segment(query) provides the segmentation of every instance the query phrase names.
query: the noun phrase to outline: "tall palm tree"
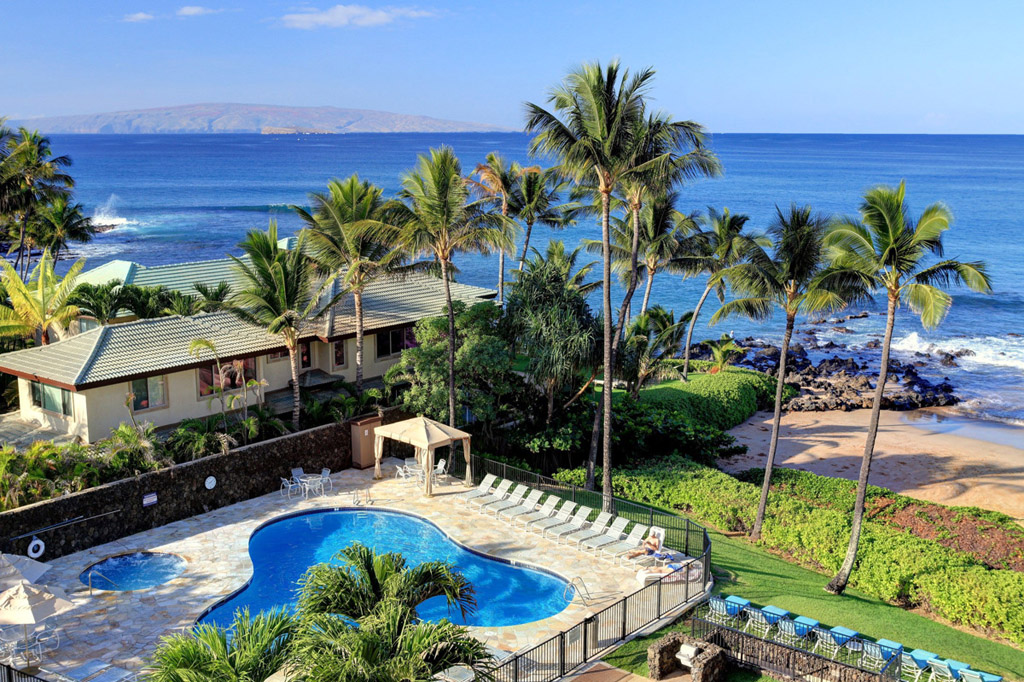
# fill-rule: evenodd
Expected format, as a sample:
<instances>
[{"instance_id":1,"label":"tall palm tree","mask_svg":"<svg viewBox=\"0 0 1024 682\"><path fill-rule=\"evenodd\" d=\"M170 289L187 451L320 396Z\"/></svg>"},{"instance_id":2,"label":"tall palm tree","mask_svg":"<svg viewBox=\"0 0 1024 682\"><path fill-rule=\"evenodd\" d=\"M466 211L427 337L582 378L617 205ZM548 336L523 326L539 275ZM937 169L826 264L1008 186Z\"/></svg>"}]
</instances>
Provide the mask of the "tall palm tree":
<instances>
[{"instance_id":1,"label":"tall palm tree","mask_svg":"<svg viewBox=\"0 0 1024 682\"><path fill-rule=\"evenodd\" d=\"M725 277L732 288L740 297L723 305L710 320L712 325L732 315L739 315L756 320L768 319L777 308L785 315L785 327L778 365L773 425L760 500L750 536L754 540L759 539L765 514L780 429L788 352L797 316L827 309L840 309L867 294L863 287L842 285L823 281L820 276L828 261L824 241L830 222L827 216L813 213L811 207L792 204L787 214L776 206L776 216L767 233L775 247L771 257L757 257L726 270Z\"/></svg>"},{"instance_id":2,"label":"tall palm tree","mask_svg":"<svg viewBox=\"0 0 1024 682\"><path fill-rule=\"evenodd\" d=\"M720 301L725 301L726 283L722 273L769 246L770 242L762 235L752 235L744 232L749 217L742 214L732 214L727 207L720 212L709 206L707 216L701 218L703 228L684 239L681 245L681 254L676 257L674 262L689 276L708 275L706 286L694 309L685 341L682 377L685 382L688 378L689 363L693 331L704 303L714 289Z\"/></svg>"},{"instance_id":3,"label":"tall palm tree","mask_svg":"<svg viewBox=\"0 0 1024 682\"><path fill-rule=\"evenodd\" d=\"M408 255L428 255L440 268L446 299L449 332L448 337L449 392L448 421L450 426L455 426L456 402L455 375L455 354L456 344L455 313L452 303L450 283L453 269L452 259L457 253L474 252L486 253L495 250L512 248L506 217L484 210L479 203L470 201L469 189L464 181L460 162L449 146L431 149L429 156L420 155L416 167L403 176L400 196L405 202L391 202L386 209L389 224L380 224L381 232L394 234L395 244Z\"/></svg>"},{"instance_id":4,"label":"tall palm tree","mask_svg":"<svg viewBox=\"0 0 1024 682\"><path fill-rule=\"evenodd\" d=\"M382 232L372 233L367 226L382 218L383 190L370 183L361 180L354 174L345 180L329 181L327 193L310 193L312 213L300 207L292 207L307 224L307 233L311 256L323 272L340 278L346 290L351 291L354 303L356 327L356 344L355 365L357 390L362 391L364 366L364 323L363 296L366 286L376 279L399 270L405 260L405 253L381 238Z\"/></svg>"},{"instance_id":5,"label":"tall palm tree","mask_svg":"<svg viewBox=\"0 0 1024 682\"><path fill-rule=\"evenodd\" d=\"M538 224L557 229L561 229L573 225L580 208L576 202L559 203L561 197L568 188L568 183L560 178L556 170L551 168L533 172L521 174L514 186L508 200L511 214L525 224L524 242L519 257L518 270L523 270L527 255L533 226Z\"/></svg>"},{"instance_id":6,"label":"tall palm tree","mask_svg":"<svg viewBox=\"0 0 1024 682\"><path fill-rule=\"evenodd\" d=\"M78 284L69 299L70 303L78 306L80 314L91 316L101 325L106 325L118 317L119 311L129 307L127 297L120 281L116 279L101 285L86 283Z\"/></svg>"},{"instance_id":7,"label":"tall palm tree","mask_svg":"<svg viewBox=\"0 0 1024 682\"><path fill-rule=\"evenodd\" d=\"M60 251L68 249L69 242L89 243L97 232L90 218L84 215L82 204L71 202L67 196L58 195L37 208L34 222L31 227L35 244L51 251L55 261L60 259Z\"/></svg>"},{"instance_id":8,"label":"tall palm tree","mask_svg":"<svg viewBox=\"0 0 1024 682\"><path fill-rule=\"evenodd\" d=\"M41 260L32 271L30 279L26 282L7 259L0 259L3 287L10 301L11 307L0 307L0 336L30 336L38 332L41 344L48 345L52 332L59 340L65 337L68 325L79 315L79 308L69 301L75 288L75 281L85 264L84 260L77 261L62 278L55 274L53 259L48 251L44 251Z\"/></svg>"},{"instance_id":9,"label":"tall palm tree","mask_svg":"<svg viewBox=\"0 0 1024 682\"><path fill-rule=\"evenodd\" d=\"M147 679L153 682L197 682L209 680L224 682L263 682L285 666L297 623L287 612L278 609L251 616L247 608L237 612L231 626L227 628L209 624L199 624L184 633L163 637L147 667Z\"/></svg>"},{"instance_id":10,"label":"tall palm tree","mask_svg":"<svg viewBox=\"0 0 1024 682\"><path fill-rule=\"evenodd\" d=\"M306 236L302 232L291 250L279 246L276 221L271 221L268 231L250 230L239 246L248 258L231 257L234 262L234 269L245 285L231 297L230 311L242 320L263 328L270 334L280 336L289 354L291 368L293 397L292 418L293 428L300 428L301 405L298 345L303 326L306 321L320 316L340 298L340 293L322 302L323 295L331 281L330 277L318 285L314 263L305 254Z\"/></svg>"},{"instance_id":11,"label":"tall palm tree","mask_svg":"<svg viewBox=\"0 0 1024 682\"><path fill-rule=\"evenodd\" d=\"M536 166L524 168L517 162L509 162L497 152L491 152L485 157L485 162L476 166L473 173L480 179L476 180L469 179L468 182L484 196L498 203L502 217L508 218L510 205L509 199L516 185L524 175L537 173L541 170ZM505 263L505 249L499 249L498 301L501 305L504 301ZM514 231L515 224L510 221L506 224L509 229Z\"/></svg>"},{"instance_id":12,"label":"tall palm tree","mask_svg":"<svg viewBox=\"0 0 1024 682\"><path fill-rule=\"evenodd\" d=\"M977 261L968 262L943 258L942 235L952 224L952 213L943 203L935 203L927 207L916 220L912 218L905 200L905 183L901 181L898 187L879 186L867 191L860 207L860 217L840 220L828 233L825 244L833 250L834 262L821 279L841 285L852 283L875 290L884 290L887 298L887 316L880 368L858 482L850 539L843 565L825 590L840 595L846 588L855 563L863 521L865 498L888 369L888 364L896 312L905 298L910 310L919 316L924 327L930 329L939 326L952 304L952 296L942 288L954 284L963 284L975 291L991 293L991 284L984 263ZM932 255L939 259L929 264Z\"/></svg>"}]
</instances>

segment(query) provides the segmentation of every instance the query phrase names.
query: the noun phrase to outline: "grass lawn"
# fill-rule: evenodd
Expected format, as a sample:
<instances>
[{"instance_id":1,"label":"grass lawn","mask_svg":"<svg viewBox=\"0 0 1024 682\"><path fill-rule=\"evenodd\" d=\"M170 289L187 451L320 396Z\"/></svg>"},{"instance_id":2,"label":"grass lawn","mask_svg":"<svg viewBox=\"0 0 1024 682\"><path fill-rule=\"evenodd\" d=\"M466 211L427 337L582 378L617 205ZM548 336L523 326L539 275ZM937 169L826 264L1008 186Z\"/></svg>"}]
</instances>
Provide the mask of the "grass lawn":
<instances>
[{"instance_id":1,"label":"grass lawn","mask_svg":"<svg viewBox=\"0 0 1024 682\"><path fill-rule=\"evenodd\" d=\"M713 564L717 593L741 595L760 605L773 604L797 614L813 617L830 626L843 625L873 638L887 638L903 643L906 649L922 648L946 657L970 663L973 668L1002 675L1009 680L1024 680L1024 652L950 627L852 590L839 597L828 594L822 589L829 578L818 573L794 565L740 538L731 538L712 532ZM654 641L670 630L683 628L682 624L675 624L653 635L630 642L605 659L610 664L646 677L646 648ZM735 677L732 682L756 682L756 676Z\"/></svg>"}]
</instances>

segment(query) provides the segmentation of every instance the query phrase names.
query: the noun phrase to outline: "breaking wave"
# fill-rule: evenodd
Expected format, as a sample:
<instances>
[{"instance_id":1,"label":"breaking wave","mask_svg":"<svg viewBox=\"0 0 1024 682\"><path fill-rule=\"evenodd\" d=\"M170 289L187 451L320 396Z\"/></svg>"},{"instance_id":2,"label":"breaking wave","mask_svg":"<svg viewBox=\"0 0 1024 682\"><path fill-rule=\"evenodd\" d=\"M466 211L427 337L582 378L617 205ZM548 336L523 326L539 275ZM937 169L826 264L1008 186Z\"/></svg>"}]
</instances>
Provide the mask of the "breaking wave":
<instances>
[{"instance_id":1,"label":"breaking wave","mask_svg":"<svg viewBox=\"0 0 1024 682\"><path fill-rule=\"evenodd\" d=\"M1024 371L1024 337L1000 337L992 336L943 339L935 342L922 338L918 332L914 332L894 342L892 346L894 350L906 353L920 352L933 354L950 353L955 354L966 349L971 352L958 358L958 362L966 369L979 366L1009 367Z\"/></svg>"}]
</instances>

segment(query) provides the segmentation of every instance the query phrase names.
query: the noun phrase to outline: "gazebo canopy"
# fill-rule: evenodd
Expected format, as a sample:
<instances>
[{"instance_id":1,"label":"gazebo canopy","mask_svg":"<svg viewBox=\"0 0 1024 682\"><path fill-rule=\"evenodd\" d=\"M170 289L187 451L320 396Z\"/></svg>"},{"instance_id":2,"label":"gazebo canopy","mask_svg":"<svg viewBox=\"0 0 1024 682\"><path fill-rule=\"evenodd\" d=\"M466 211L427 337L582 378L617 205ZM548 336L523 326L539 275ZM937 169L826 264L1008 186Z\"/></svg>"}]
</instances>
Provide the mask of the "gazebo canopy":
<instances>
[{"instance_id":1,"label":"gazebo canopy","mask_svg":"<svg viewBox=\"0 0 1024 682\"><path fill-rule=\"evenodd\" d=\"M434 467L434 450L439 447L452 445L456 442L462 442L467 466L467 480L469 480L470 446L471 434L422 416L387 425L380 425L375 428L375 478L381 478L380 464L383 451L383 439L387 438L413 446L417 452L417 458L421 460L425 476L425 491L429 496L432 492L432 471Z\"/></svg>"}]
</instances>

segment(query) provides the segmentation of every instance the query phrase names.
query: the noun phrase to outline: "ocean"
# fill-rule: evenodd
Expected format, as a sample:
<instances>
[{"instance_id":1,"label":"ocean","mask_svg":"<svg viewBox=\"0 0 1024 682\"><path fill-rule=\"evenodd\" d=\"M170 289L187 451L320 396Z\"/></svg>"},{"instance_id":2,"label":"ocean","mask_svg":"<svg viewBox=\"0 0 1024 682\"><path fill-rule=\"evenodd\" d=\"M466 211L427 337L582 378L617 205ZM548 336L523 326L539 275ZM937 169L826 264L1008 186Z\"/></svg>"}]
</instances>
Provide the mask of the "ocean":
<instances>
[{"instance_id":1,"label":"ocean","mask_svg":"<svg viewBox=\"0 0 1024 682\"><path fill-rule=\"evenodd\" d=\"M987 261L995 289L991 296L956 290L951 312L938 330L926 331L905 307L898 315L894 346L897 359L910 359L917 352L972 350L949 369L932 362L921 374L932 381L948 376L964 399L961 409L973 416L1024 424L1024 336L1024 229L1024 136L805 135L719 134L711 142L725 168L725 177L696 182L683 189L680 209L688 211L713 206L749 215L752 229L767 227L776 207L797 202L831 214L854 214L864 190L875 184L907 181L909 202L915 214L934 201L945 201L957 219L945 240L947 256ZM118 225L86 245L73 247L89 268L117 258L152 264L219 258L234 251L248 229L264 229L275 218L283 235L302 227L287 206L306 203L306 193L323 189L328 179L357 173L393 194L399 188L401 174L415 164L417 155L443 143L455 148L467 173L489 152L497 151L512 159L528 162L526 134L369 134L328 136L270 135L53 135L54 152L72 157L77 198L99 222ZM659 273L654 282L653 301L680 313L693 307L704 281ZM781 318L760 325L735 318L714 328L699 324L695 340L716 337L725 332L777 341L781 338ZM850 332L819 332L818 338L857 347L881 335L884 318L873 315L842 323ZM497 257L459 256L460 280L477 286L496 286ZM590 219L564 231L536 228L530 244L542 249L549 239L562 239L570 245L601 235L599 225ZM869 304L847 312L882 311L881 304ZM710 298L701 319L709 320L716 304Z\"/></svg>"}]
</instances>

